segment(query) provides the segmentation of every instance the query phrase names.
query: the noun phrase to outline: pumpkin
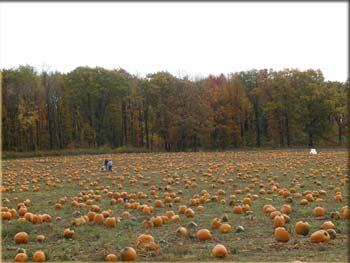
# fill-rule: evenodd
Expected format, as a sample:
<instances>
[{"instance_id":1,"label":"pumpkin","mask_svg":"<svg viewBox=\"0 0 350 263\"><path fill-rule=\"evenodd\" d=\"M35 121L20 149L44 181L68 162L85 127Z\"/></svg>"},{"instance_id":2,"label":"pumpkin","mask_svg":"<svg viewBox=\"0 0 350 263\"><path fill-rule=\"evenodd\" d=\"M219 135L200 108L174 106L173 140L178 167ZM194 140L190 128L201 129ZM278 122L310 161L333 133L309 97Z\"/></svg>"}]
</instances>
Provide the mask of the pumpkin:
<instances>
[{"instance_id":1,"label":"pumpkin","mask_svg":"<svg viewBox=\"0 0 350 263\"><path fill-rule=\"evenodd\" d=\"M219 229L219 228L221 225L221 220L218 218L214 218L211 223L211 224L212 229Z\"/></svg>"},{"instance_id":2,"label":"pumpkin","mask_svg":"<svg viewBox=\"0 0 350 263\"><path fill-rule=\"evenodd\" d=\"M117 223L117 221L115 217L107 217L105 221L105 225L110 228L112 228L116 227Z\"/></svg>"},{"instance_id":3,"label":"pumpkin","mask_svg":"<svg viewBox=\"0 0 350 263\"><path fill-rule=\"evenodd\" d=\"M218 244L213 248L212 253L212 255L217 258L222 258L226 257L226 256L228 253L226 248L222 244Z\"/></svg>"},{"instance_id":4,"label":"pumpkin","mask_svg":"<svg viewBox=\"0 0 350 263\"><path fill-rule=\"evenodd\" d=\"M197 231L196 236L199 241L211 240L212 239L212 235L208 229L201 229Z\"/></svg>"},{"instance_id":5,"label":"pumpkin","mask_svg":"<svg viewBox=\"0 0 350 263\"><path fill-rule=\"evenodd\" d=\"M348 208L347 207L342 210L343 218L346 219L350 219L350 213Z\"/></svg>"},{"instance_id":6,"label":"pumpkin","mask_svg":"<svg viewBox=\"0 0 350 263\"><path fill-rule=\"evenodd\" d=\"M285 221L283 216L275 216L274 219L274 226L275 228L279 227L283 227L285 225Z\"/></svg>"},{"instance_id":7,"label":"pumpkin","mask_svg":"<svg viewBox=\"0 0 350 263\"><path fill-rule=\"evenodd\" d=\"M34 262L44 262L46 261L46 257L44 252L40 250L38 251L36 251L33 255L32 257Z\"/></svg>"},{"instance_id":8,"label":"pumpkin","mask_svg":"<svg viewBox=\"0 0 350 263\"><path fill-rule=\"evenodd\" d=\"M101 214L95 214L94 219L93 217L93 221L94 223L103 224L104 222L104 216Z\"/></svg>"},{"instance_id":9,"label":"pumpkin","mask_svg":"<svg viewBox=\"0 0 350 263\"><path fill-rule=\"evenodd\" d=\"M332 223L334 222L329 221L327 221L323 223L321 227L323 230L332 229L336 228L334 227L336 226Z\"/></svg>"},{"instance_id":10,"label":"pumpkin","mask_svg":"<svg viewBox=\"0 0 350 263\"><path fill-rule=\"evenodd\" d=\"M151 220L152 222L155 227L160 227L163 223L163 218L159 216L155 217L152 217Z\"/></svg>"},{"instance_id":11,"label":"pumpkin","mask_svg":"<svg viewBox=\"0 0 350 263\"><path fill-rule=\"evenodd\" d=\"M46 237L43 235L38 235L37 237L37 241L40 242L44 241Z\"/></svg>"},{"instance_id":12,"label":"pumpkin","mask_svg":"<svg viewBox=\"0 0 350 263\"><path fill-rule=\"evenodd\" d=\"M292 211L292 207L290 205L286 204L284 204L283 206L282 204L281 211L283 214L287 214L287 215L291 213Z\"/></svg>"},{"instance_id":13,"label":"pumpkin","mask_svg":"<svg viewBox=\"0 0 350 263\"><path fill-rule=\"evenodd\" d=\"M14 238L14 239L17 244L24 243L28 243L29 241L29 235L25 232L20 232L16 234Z\"/></svg>"},{"instance_id":14,"label":"pumpkin","mask_svg":"<svg viewBox=\"0 0 350 263\"><path fill-rule=\"evenodd\" d=\"M185 205L180 205L178 209L178 211L180 214L184 214L187 208Z\"/></svg>"},{"instance_id":15,"label":"pumpkin","mask_svg":"<svg viewBox=\"0 0 350 263\"><path fill-rule=\"evenodd\" d=\"M274 236L276 241L281 242L288 242L290 239L290 234L285 228L281 227L277 227L275 230Z\"/></svg>"},{"instance_id":16,"label":"pumpkin","mask_svg":"<svg viewBox=\"0 0 350 263\"><path fill-rule=\"evenodd\" d=\"M233 209L233 213L236 214L243 214L243 210L241 206L234 206Z\"/></svg>"},{"instance_id":17,"label":"pumpkin","mask_svg":"<svg viewBox=\"0 0 350 263\"><path fill-rule=\"evenodd\" d=\"M325 212L323 208L318 206L319 207L315 207L314 210L314 216L319 217L325 216Z\"/></svg>"},{"instance_id":18,"label":"pumpkin","mask_svg":"<svg viewBox=\"0 0 350 263\"><path fill-rule=\"evenodd\" d=\"M176 230L176 234L180 235L185 236L188 234L188 230L184 227L180 227Z\"/></svg>"},{"instance_id":19,"label":"pumpkin","mask_svg":"<svg viewBox=\"0 0 350 263\"><path fill-rule=\"evenodd\" d=\"M308 204L308 200L306 199L302 199L300 202L301 205L307 205Z\"/></svg>"},{"instance_id":20,"label":"pumpkin","mask_svg":"<svg viewBox=\"0 0 350 263\"><path fill-rule=\"evenodd\" d=\"M167 211L165 214L170 220L175 214L175 212L171 210Z\"/></svg>"},{"instance_id":21,"label":"pumpkin","mask_svg":"<svg viewBox=\"0 0 350 263\"><path fill-rule=\"evenodd\" d=\"M195 212L190 208L188 208L184 211L186 212L184 213L186 217L194 217L195 216Z\"/></svg>"},{"instance_id":22,"label":"pumpkin","mask_svg":"<svg viewBox=\"0 0 350 263\"><path fill-rule=\"evenodd\" d=\"M295 226L295 229L296 233L300 235L304 235L304 236L308 234L309 232L310 226L308 222L298 221Z\"/></svg>"},{"instance_id":23,"label":"pumpkin","mask_svg":"<svg viewBox=\"0 0 350 263\"><path fill-rule=\"evenodd\" d=\"M174 222L180 222L181 220L181 219L179 215L175 215L170 219Z\"/></svg>"},{"instance_id":24,"label":"pumpkin","mask_svg":"<svg viewBox=\"0 0 350 263\"><path fill-rule=\"evenodd\" d=\"M142 234L138 237L137 241L137 245L136 245L138 249L145 249L152 250L156 250L158 249L158 245L154 242L154 237L148 234Z\"/></svg>"},{"instance_id":25,"label":"pumpkin","mask_svg":"<svg viewBox=\"0 0 350 263\"><path fill-rule=\"evenodd\" d=\"M280 216L281 214L281 212L276 210L276 211L271 212L270 214L270 218L273 219L277 216Z\"/></svg>"},{"instance_id":26,"label":"pumpkin","mask_svg":"<svg viewBox=\"0 0 350 263\"><path fill-rule=\"evenodd\" d=\"M28 256L24 253L19 253L15 256L14 261L17 262L26 262L28 260Z\"/></svg>"},{"instance_id":27,"label":"pumpkin","mask_svg":"<svg viewBox=\"0 0 350 263\"><path fill-rule=\"evenodd\" d=\"M134 248L131 247L127 247L121 250L121 257L123 261L135 261L137 257L137 254Z\"/></svg>"},{"instance_id":28,"label":"pumpkin","mask_svg":"<svg viewBox=\"0 0 350 263\"><path fill-rule=\"evenodd\" d=\"M232 231L232 228L230 224L226 223L222 224L221 225L219 228L219 231L223 233L228 233Z\"/></svg>"},{"instance_id":29,"label":"pumpkin","mask_svg":"<svg viewBox=\"0 0 350 263\"><path fill-rule=\"evenodd\" d=\"M67 238L72 238L73 234L74 234L74 230L72 230L68 228L64 230L64 237Z\"/></svg>"},{"instance_id":30,"label":"pumpkin","mask_svg":"<svg viewBox=\"0 0 350 263\"><path fill-rule=\"evenodd\" d=\"M105 261L110 262L117 262L118 260L118 259L117 255L113 254L108 254L105 259Z\"/></svg>"},{"instance_id":31,"label":"pumpkin","mask_svg":"<svg viewBox=\"0 0 350 263\"><path fill-rule=\"evenodd\" d=\"M318 243L322 242L326 242L330 240L330 236L328 232L324 230L320 230L315 232L310 236L310 238L311 242Z\"/></svg>"}]
</instances>

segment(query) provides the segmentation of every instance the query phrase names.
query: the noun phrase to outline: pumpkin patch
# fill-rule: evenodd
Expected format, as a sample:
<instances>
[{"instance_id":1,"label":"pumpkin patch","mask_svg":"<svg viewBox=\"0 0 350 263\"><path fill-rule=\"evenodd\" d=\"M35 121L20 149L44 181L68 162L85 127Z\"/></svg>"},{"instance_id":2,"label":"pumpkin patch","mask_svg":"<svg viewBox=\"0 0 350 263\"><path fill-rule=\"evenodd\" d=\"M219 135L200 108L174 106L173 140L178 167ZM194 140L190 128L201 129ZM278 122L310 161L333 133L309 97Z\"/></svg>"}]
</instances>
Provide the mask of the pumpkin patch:
<instances>
[{"instance_id":1,"label":"pumpkin patch","mask_svg":"<svg viewBox=\"0 0 350 263\"><path fill-rule=\"evenodd\" d=\"M350 216L345 200L348 195L345 151L321 151L316 158L298 150L276 150L224 152L115 154L111 156L116 164L112 172L101 171L96 162L102 157L94 155L63 157L44 157L3 161L1 217L3 234L2 253L4 261L26 262L63 261L154 261L158 262L175 261L194 261L200 258L204 261L223 259L231 261L257 261L260 253L273 261L281 261L281 253L288 251L287 261L292 261L300 255L319 261L345 261L347 224ZM315 253L322 249L333 257L324 257L324 253ZM27 249L28 253L22 253L22 248Z\"/></svg>"}]
</instances>

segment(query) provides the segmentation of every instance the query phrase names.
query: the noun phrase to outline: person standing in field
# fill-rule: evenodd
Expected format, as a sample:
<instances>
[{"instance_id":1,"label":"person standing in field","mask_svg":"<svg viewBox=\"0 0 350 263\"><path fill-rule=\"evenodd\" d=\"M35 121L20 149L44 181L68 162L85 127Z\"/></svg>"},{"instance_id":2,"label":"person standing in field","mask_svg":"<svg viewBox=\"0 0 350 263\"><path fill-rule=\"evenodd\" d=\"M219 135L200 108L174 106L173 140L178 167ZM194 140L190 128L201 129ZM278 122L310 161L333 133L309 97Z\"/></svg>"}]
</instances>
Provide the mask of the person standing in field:
<instances>
[{"instance_id":1,"label":"person standing in field","mask_svg":"<svg viewBox=\"0 0 350 263\"><path fill-rule=\"evenodd\" d=\"M107 163L107 169L108 171L112 171L112 164L113 164L112 160L109 160Z\"/></svg>"}]
</instances>

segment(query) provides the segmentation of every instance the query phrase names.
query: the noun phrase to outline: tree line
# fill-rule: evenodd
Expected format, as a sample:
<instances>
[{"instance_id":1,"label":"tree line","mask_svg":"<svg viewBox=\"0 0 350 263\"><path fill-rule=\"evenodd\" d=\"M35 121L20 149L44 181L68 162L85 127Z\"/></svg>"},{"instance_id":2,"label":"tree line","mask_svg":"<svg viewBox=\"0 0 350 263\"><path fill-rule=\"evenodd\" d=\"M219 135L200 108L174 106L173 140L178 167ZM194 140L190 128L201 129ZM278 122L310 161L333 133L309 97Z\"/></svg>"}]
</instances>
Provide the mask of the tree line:
<instances>
[{"instance_id":1,"label":"tree line","mask_svg":"<svg viewBox=\"0 0 350 263\"><path fill-rule=\"evenodd\" d=\"M52 72L43 71L39 73L32 67L27 65L12 69L2 69L2 150L7 151L26 151L107 147L137 147L153 150L180 151L206 149L229 149L243 147L283 147L321 145L345 145L348 123L347 99L349 95L349 82L326 81L320 70L309 70L287 69L279 71L271 70L252 70L217 76L211 75L202 79L179 78L167 72L159 72L142 77L135 76L122 69L109 70L102 68L79 67L68 73Z\"/></svg>"}]
</instances>

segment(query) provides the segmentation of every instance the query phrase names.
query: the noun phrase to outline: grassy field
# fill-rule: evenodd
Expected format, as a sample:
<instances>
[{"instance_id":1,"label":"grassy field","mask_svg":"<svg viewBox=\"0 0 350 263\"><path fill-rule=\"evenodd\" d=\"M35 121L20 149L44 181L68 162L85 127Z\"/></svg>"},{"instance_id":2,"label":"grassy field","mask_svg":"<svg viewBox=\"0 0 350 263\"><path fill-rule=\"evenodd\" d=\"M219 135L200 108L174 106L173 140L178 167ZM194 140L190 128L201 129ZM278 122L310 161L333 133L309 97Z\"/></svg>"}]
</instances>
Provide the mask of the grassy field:
<instances>
[{"instance_id":1,"label":"grassy field","mask_svg":"<svg viewBox=\"0 0 350 263\"><path fill-rule=\"evenodd\" d=\"M21 216L14 217L10 220L2 220L2 261L12 261L20 248L25 249L29 258L37 250L43 250L49 261L104 261L107 254L113 253L119 256L123 247L132 247L136 249L138 261L167 262L182 261L279 261L283 262L296 260L318 262L323 261L334 262L347 261L347 236L349 220L343 218L342 209L347 203L348 198L347 152L343 150L325 150L314 156L308 154L308 150L295 150L201 153L150 153L45 157L2 161L2 210L13 209L18 213L18 204L28 199L27 211L35 215L49 214L52 218L51 222L36 223L18 220ZM279 211L284 203L291 205L290 221L284 225L292 237L287 243L277 242L274 238L274 222L263 210L265 204L270 204ZM99 205L100 211L120 219L115 228L108 228L103 224L88 222L79 226L73 225L74 220L88 214L92 205ZM309 236L325 222L330 220L335 224L336 238L324 243L312 243ZM144 222L156 216L161 216L170 210L180 216L180 223L170 219L159 227L145 227ZM137 247L137 237L145 232L154 236L158 249L154 250ZM212 229L211 223L214 218L223 218L225 214L233 231L223 234L217 229ZM295 223L301 220L310 223L310 232L305 236L295 234ZM225 259L217 259L212 256L212 249L217 244L223 244L229 252ZM208 241L197 241L196 232L204 227L212 232L213 239ZM20 231L28 232L30 240L27 244L15 244L14 235ZM99 169L106 157L114 161L113 172L104 172ZM249 210L241 214L233 214L233 207L251 202ZM185 205L195 212L194 217L188 217L179 212L179 205ZM310 191L315 199L304 206L299 203ZM318 205L324 208L325 216L315 217L313 211ZM185 226L190 234L180 237L175 231L181 226ZM74 229L73 238L65 238L63 233L66 228ZM146 214L142 209L148 205L154 208L152 214ZM340 219L331 218L331 212L340 212ZM42 242L37 242L36 237L41 234L47 238ZM335 192L341 192L342 201L335 200ZM155 200L161 200L164 207L156 207ZM118 197L129 196L129 202L125 203ZM243 226L244 232L235 233L237 226ZM54 209L59 202L62 209Z\"/></svg>"}]
</instances>

